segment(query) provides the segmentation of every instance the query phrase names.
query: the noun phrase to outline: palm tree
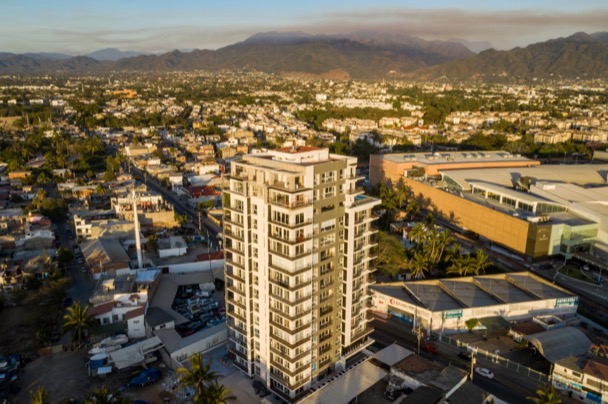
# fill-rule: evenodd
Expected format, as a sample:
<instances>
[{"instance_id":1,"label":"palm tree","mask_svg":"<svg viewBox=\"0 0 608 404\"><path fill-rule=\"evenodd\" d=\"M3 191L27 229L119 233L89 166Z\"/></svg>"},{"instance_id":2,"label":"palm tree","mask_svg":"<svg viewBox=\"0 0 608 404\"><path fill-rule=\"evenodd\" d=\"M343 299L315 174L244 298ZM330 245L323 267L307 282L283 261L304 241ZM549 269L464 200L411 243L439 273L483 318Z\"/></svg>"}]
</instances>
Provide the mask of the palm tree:
<instances>
[{"instance_id":1,"label":"palm tree","mask_svg":"<svg viewBox=\"0 0 608 404\"><path fill-rule=\"evenodd\" d=\"M429 270L429 263L428 259L424 255L419 253L415 253L413 258L409 262L411 277L414 279L425 278L426 274Z\"/></svg>"},{"instance_id":2,"label":"palm tree","mask_svg":"<svg viewBox=\"0 0 608 404\"><path fill-rule=\"evenodd\" d=\"M439 234L438 241L437 239L439 249L438 252L436 262L440 262L442 258L446 248L450 245L454 243L455 240L450 231L446 229L440 233Z\"/></svg>"},{"instance_id":3,"label":"palm tree","mask_svg":"<svg viewBox=\"0 0 608 404\"><path fill-rule=\"evenodd\" d=\"M396 192L396 199L398 203L398 207L399 209L403 208L406 201L411 198L412 194L412 191L410 187L406 185L402 178L400 179L397 185Z\"/></svg>"},{"instance_id":4,"label":"palm tree","mask_svg":"<svg viewBox=\"0 0 608 404\"><path fill-rule=\"evenodd\" d=\"M30 404L50 404L51 402L49 393L46 391L44 387L40 386L39 386L37 390L33 391L30 391Z\"/></svg>"},{"instance_id":5,"label":"palm tree","mask_svg":"<svg viewBox=\"0 0 608 404\"><path fill-rule=\"evenodd\" d=\"M550 385L539 386L535 393L536 393L537 397L527 397L528 400L536 404L560 404L561 400L553 385L549 384Z\"/></svg>"},{"instance_id":6,"label":"palm tree","mask_svg":"<svg viewBox=\"0 0 608 404\"><path fill-rule=\"evenodd\" d=\"M123 398L118 390L112 393L104 386L99 389L94 390L92 394L84 400L84 404L131 404L131 399L124 397Z\"/></svg>"},{"instance_id":7,"label":"palm tree","mask_svg":"<svg viewBox=\"0 0 608 404\"><path fill-rule=\"evenodd\" d=\"M36 194L33 200L32 201L32 206L37 209L41 208L43 203L46 199L47 198L47 194L46 190L42 189L39 189Z\"/></svg>"},{"instance_id":8,"label":"palm tree","mask_svg":"<svg viewBox=\"0 0 608 404\"><path fill-rule=\"evenodd\" d=\"M466 255L461 255L461 256L453 259L451 265L447 268L446 273L451 274L456 274L460 276L464 276L469 275L474 272L474 268L472 265L470 257Z\"/></svg>"},{"instance_id":9,"label":"palm tree","mask_svg":"<svg viewBox=\"0 0 608 404\"><path fill-rule=\"evenodd\" d=\"M408 201L408 202L405 208L406 214L408 217L412 217L416 216L420 209L420 207L417 200L413 198Z\"/></svg>"},{"instance_id":10,"label":"palm tree","mask_svg":"<svg viewBox=\"0 0 608 404\"><path fill-rule=\"evenodd\" d=\"M476 254L472 261L472 264L475 270L475 274L477 275L482 272L485 272L485 269L492 264L488 259L488 256L481 250L477 250Z\"/></svg>"},{"instance_id":11,"label":"palm tree","mask_svg":"<svg viewBox=\"0 0 608 404\"><path fill-rule=\"evenodd\" d=\"M435 224L435 220L436 218L434 213L430 211L429 211L426 216L425 219L425 224L426 224L428 228L433 228Z\"/></svg>"},{"instance_id":12,"label":"palm tree","mask_svg":"<svg viewBox=\"0 0 608 404\"><path fill-rule=\"evenodd\" d=\"M410 241L413 241L416 245L420 244L421 241L423 241L426 235L427 231L425 225L419 222L420 223L416 223L410 231L409 233L409 237Z\"/></svg>"},{"instance_id":13,"label":"palm tree","mask_svg":"<svg viewBox=\"0 0 608 404\"><path fill-rule=\"evenodd\" d=\"M73 305L68 308L68 313L63 316L63 325L64 333L71 330L72 332L72 341L80 344L90 330L91 330L95 320L94 318L88 315L88 305L83 308L78 300Z\"/></svg>"},{"instance_id":14,"label":"palm tree","mask_svg":"<svg viewBox=\"0 0 608 404\"><path fill-rule=\"evenodd\" d=\"M102 183L98 183L95 189L95 193L96 193L100 195L105 195L106 193L106 189L103 185Z\"/></svg>"},{"instance_id":15,"label":"palm tree","mask_svg":"<svg viewBox=\"0 0 608 404\"><path fill-rule=\"evenodd\" d=\"M388 227L391 219L392 213L397 207L398 202L397 200L397 196L395 192L392 188L382 185L380 192L380 196L382 200L382 204L387 211L387 219L386 226Z\"/></svg>"},{"instance_id":16,"label":"palm tree","mask_svg":"<svg viewBox=\"0 0 608 404\"><path fill-rule=\"evenodd\" d=\"M223 385L218 383L216 379L208 384L206 394L202 402L206 404L226 404L230 401L236 400L235 396L230 395L230 391Z\"/></svg>"},{"instance_id":17,"label":"palm tree","mask_svg":"<svg viewBox=\"0 0 608 404\"><path fill-rule=\"evenodd\" d=\"M201 353L197 353L190 357L191 370L184 367L176 369L180 379L180 384L184 387L192 387L195 391L195 403L202 402L202 401L206 395L210 383L216 380L220 376L216 371L211 371L212 359L209 359L205 365L203 362L203 358Z\"/></svg>"}]
</instances>

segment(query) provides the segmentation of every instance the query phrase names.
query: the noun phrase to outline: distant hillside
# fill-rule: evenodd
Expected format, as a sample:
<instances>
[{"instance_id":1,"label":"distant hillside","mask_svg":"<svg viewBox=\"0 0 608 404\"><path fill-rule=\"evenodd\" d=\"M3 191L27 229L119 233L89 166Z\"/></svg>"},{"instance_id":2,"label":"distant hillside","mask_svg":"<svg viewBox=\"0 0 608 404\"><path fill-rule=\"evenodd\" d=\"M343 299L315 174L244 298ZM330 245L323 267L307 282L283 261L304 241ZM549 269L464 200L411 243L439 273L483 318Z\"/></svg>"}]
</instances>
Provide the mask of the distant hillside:
<instances>
[{"instance_id":1,"label":"distant hillside","mask_svg":"<svg viewBox=\"0 0 608 404\"><path fill-rule=\"evenodd\" d=\"M114 48L107 48L105 49L101 49L86 55L86 56L94 59L100 61L107 61L105 60L114 61L119 60L125 58L129 58L138 56L144 54L140 52L128 51L122 51L118 49Z\"/></svg>"},{"instance_id":2,"label":"distant hillside","mask_svg":"<svg viewBox=\"0 0 608 404\"><path fill-rule=\"evenodd\" d=\"M583 33L577 33L567 38L552 39L548 41L506 51L486 50L473 57L457 60L416 72L416 77L430 79L439 78L456 79L460 80L471 79L485 80L495 78L526 79L537 78L559 77L568 78L582 77L593 78L604 78L608 76L608 44L590 35Z\"/></svg>"},{"instance_id":3,"label":"distant hillside","mask_svg":"<svg viewBox=\"0 0 608 404\"><path fill-rule=\"evenodd\" d=\"M417 39L404 42L380 40L353 34L349 36L313 36L302 33L270 33L257 34L242 42L222 48L216 51L195 51L187 53L177 51L157 56L138 57L119 61L116 66L121 69L141 69L145 70L172 69L234 69L245 68L280 74L301 73L321 76L330 72L341 71L354 78L381 78L400 74L473 54L463 46L455 43L436 41L431 42Z\"/></svg>"},{"instance_id":4,"label":"distant hillside","mask_svg":"<svg viewBox=\"0 0 608 404\"><path fill-rule=\"evenodd\" d=\"M91 58L82 56L72 57L65 59L51 59L38 56L29 56L6 53L0 54L0 72L27 74L52 73L59 72L83 73L89 71L96 66L99 62Z\"/></svg>"},{"instance_id":5,"label":"distant hillside","mask_svg":"<svg viewBox=\"0 0 608 404\"><path fill-rule=\"evenodd\" d=\"M17 73L32 74L57 72L77 74L100 73L108 71L153 71L247 69L292 76L368 79L401 78L465 80L524 79L552 77L572 78L576 77L603 78L608 77L608 33L601 32L590 35L582 33L507 51L485 50L476 55L461 43L455 41L428 41L405 35L362 31L343 35L311 35L300 32L269 32L256 34L244 41L216 50L174 51L158 55L142 55L127 57L130 53L112 49L95 52L91 55L67 58L0 53L0 73Z\"/></svg>"},{"instance_id":6,"label":"distant hillside","mask_svg":"<svg viewBox=\"0 0 608 404\"><path fill-rule=\"evenodd\" d=\"M302 74L312 76L337 75L342 78L370 79L400 76L421 68L472 55L470 51L460 44L452 42L429 41L407 36L388 36L384 34L363 32L346 35L331 36L319 35L314 36L299 32L282 33L268 32L254 35L246 40L214 51L198 50L187 52L175 51L159 55L140 55L133 57L122 57L111 62L109 60L126 54L113 48L87 55L79 60L67 59L61 63L18 55L0 54L0 71L30 73L60 71L72 71L76 73L101 72L107 69L116 70L183 70L204 69L208 70L229 69L253 69L270 73L285 74Z\"/></svg>"}]
</instances>

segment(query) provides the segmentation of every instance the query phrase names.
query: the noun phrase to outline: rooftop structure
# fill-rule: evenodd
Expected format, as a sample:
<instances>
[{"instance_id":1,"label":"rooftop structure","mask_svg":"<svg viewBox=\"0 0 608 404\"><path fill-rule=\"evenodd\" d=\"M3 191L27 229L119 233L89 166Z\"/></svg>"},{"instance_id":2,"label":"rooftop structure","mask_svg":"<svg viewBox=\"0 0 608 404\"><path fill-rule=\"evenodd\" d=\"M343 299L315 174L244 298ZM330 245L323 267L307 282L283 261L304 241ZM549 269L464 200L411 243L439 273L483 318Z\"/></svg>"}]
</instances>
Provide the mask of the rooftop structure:
<instances>
[{"instance_id":1,"label":"rooftop structure","mask_svg":"<svg viewBox=\"0 0 608 404\"><path fill-rule=\"evenodd\" d=\"M521 167L535 166L540 165L539 161L529 159L520 155L503 151L457 152L415 153L397 153L370 156L370 182L373 187L384 180L389 180L395 183L401 179L408 170L420 171L424 175L431 176L436 175L443 171L450 170L478 168Z\"/></svg>"}]
</instances>

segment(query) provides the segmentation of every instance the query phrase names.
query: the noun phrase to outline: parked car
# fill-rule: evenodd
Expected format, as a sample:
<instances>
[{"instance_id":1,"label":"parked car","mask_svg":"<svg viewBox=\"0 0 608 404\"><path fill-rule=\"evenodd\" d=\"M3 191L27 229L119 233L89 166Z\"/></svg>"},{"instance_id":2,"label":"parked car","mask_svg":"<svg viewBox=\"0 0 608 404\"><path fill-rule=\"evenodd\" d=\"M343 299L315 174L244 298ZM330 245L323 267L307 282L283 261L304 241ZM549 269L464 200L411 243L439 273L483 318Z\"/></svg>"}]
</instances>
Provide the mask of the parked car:
<instances>
[{"instance_id":1,"label":"parked car","mask_svg":"<svg viewBox=\"0 0 608 404\"><path fill-rule=\"evenodd\" d=\"M127 387L144 386L153 383L157 381L162 377L158 369L154 368L150 368L144 370L132 379L127 383Z\"/></svg>"},{"instance_id":2,"label":"parked car","mask_svg":"<svg viewBox=\"0 0 608 404\"><path fill-rule=\"evenodd\" d=\"M480 375L489 379L493 379L494 375L489 369L480 367L476 367L475 370L476 373Z\"/></svg>"},{"instance_id":3,"label":"parked car","mask_svg":"<svg viewBox=\"0 0 608 404\"><path fill-rule=\"evenodd\" d=\"M437 348L432 344L422 344L421 346L421 350L432 354L436 354L437 352Z\"/></svg>"}]
</instances>

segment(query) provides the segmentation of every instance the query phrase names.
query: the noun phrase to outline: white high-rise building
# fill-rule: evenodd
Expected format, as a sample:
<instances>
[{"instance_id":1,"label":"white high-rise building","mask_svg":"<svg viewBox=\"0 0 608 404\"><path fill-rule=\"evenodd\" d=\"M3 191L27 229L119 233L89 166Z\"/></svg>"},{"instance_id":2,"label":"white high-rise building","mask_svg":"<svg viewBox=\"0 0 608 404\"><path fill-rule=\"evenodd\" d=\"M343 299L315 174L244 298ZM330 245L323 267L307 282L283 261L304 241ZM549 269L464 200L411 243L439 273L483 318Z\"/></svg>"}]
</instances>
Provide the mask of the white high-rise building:
<instances>
[{"instance_id":1,"label":"white high-rise building","mask_svg":"<svg viewBox=\"0 0 608 404\"><path fill-rule=\"evenodd\" d=\"M363 190L356 187L356 158L330 154L328 150L304 146L297 148L285 148L247 156L233 163L224 196L224 214L226 299L229 335L229 350L236 355L235 364L250 376L265 381L269 388L286 400L294 402L305 395L310 386L329 372L341 370L349 358L373 342L368 335L373 331L367 314L368 286L374 282L375 256L377 237L372 210L381 201L363 195Z\"/></svg>"}]
</instances>

